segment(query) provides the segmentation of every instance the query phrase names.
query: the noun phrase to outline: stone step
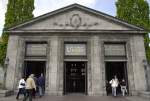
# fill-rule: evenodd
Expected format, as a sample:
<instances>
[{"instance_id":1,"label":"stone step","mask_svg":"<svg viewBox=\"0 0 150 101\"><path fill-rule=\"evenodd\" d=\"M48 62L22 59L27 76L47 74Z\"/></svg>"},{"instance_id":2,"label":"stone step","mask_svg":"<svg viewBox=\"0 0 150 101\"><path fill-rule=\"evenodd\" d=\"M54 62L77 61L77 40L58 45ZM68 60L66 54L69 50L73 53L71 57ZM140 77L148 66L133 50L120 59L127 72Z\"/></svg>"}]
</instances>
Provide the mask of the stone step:
<instances>
[{"instance_id":1,"label":"stone step","mask_svg":"<svg viewBox=\"0 0 150 101\"><path fill-rule=\"evenodd\" d=\"M0 97L5 97L10 96L14 94L14 91L12 90L4 90L0 89Z\"/></svg>"},{"instance_id":2,"label":"stone step","mask_svg":"<svg viewBox=\"0 0 150 101\"><path fill-rule=\"evenodd\" d=\"M150 98L150 91L142 91L144 92L139 92L139 96L146 98Z\"/></svg>"}]
</instances>

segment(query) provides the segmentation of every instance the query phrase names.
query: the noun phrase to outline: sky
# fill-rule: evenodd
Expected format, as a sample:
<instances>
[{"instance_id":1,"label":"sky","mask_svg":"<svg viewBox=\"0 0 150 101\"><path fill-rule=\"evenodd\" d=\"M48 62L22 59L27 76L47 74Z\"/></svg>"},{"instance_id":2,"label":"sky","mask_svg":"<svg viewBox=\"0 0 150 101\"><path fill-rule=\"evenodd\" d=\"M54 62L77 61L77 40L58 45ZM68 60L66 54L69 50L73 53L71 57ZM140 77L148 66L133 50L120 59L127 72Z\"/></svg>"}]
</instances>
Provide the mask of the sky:
<instances>
[{"instance_id":1,"label":"sky","mask_svg":"<svg viewBox=\"0 0 150 101\"><path fill-rule=\"evenodd\" d=\"M47 13L60 8L63 7L67 6L71 4L77 3L88 7L94 9L105 13L110 15L114 16L116 15L116 11L115 2L117 0L35 0L35 5L34 3L35 9L33 12L34 16L36 17L43 14ZM8 0L0 0L0 14L1 12L0 17L0 37L2 32L2 31L4 23L5 17L5 13L7 8L7 4ZM150 0L147 0L149 3L150 5Z\"/></svg>"}]
</instances>

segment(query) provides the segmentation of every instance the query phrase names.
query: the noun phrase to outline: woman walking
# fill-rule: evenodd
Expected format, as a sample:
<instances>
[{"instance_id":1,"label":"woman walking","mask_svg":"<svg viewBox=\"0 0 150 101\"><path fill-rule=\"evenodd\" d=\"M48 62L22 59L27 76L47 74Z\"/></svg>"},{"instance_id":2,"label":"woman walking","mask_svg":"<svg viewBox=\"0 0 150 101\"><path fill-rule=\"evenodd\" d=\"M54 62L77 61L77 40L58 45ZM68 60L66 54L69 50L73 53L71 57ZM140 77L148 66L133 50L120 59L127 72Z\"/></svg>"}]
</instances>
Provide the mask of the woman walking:
<instances>
[{"instance_id":1,"label":"woman walking","mask_svg":"<svg viewBox=\"0 0 150 101\"><path fill-rule=\"evenodd\" d=\"M25 98L26 94L25 88L26 84L25 79L23 76L19 81L19 87L18 85L19 90L17 94L16 99L19 99L19 95L22 94L23 94Z\"/></svg>"},{"instance_id":2,"label":"woman walking","mask_svg":"<svg viewBox=\"0 0 150 101\"><path fill-rule=\"evenodd\" d=\"M116 96L116 92L118 91L116 91L119 83L117 77L115 75L114 77L110 82L112 89L112 95L115 96Z\"/></svg>"}]
</instances>

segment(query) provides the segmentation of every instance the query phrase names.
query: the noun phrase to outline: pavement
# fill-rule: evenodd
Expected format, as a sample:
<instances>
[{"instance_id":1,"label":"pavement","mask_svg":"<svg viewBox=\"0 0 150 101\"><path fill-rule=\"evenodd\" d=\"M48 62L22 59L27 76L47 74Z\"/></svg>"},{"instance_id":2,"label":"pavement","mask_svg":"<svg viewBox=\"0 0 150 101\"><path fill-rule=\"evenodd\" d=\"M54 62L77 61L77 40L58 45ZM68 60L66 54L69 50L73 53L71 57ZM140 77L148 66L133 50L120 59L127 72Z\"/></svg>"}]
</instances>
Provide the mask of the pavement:
<instances>
[{"instance_id":1,"label":"pavement","mask_svg":"<svg viewBox=\"0 0 150 101\"><path fill-rule=\"evenodd\" d=\"M115 97L109 96L94 96L78 95L72 95L56 96L52 96L46 95L42 97L41 98L37 97L34 99L32 100L35 101L150 101L150 99L145 98L137 96L128 96L124 97L120 96ZM15 97L17 96L11 96L9 97L0 97L0 101L21 101L23 100L23 96L20 96L19 100L16 100Z\"/></svg>"}]
</instances>

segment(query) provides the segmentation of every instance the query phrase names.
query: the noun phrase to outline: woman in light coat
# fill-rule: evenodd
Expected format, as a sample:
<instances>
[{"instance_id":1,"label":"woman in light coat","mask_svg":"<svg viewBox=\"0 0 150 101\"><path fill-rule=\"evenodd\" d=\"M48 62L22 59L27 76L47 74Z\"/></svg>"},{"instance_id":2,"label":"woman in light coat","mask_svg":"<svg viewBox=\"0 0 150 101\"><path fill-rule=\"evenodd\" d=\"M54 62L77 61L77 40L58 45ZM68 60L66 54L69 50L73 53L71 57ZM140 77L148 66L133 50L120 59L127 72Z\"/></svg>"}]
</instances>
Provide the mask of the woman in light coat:
<instances>
[{"instance_id":1,"label":"woman in light coat","mask_svg":"<svg viewBox=\"0 0 150 101\"><path fill-rule=\"evenodd\" d=\"M112 95L115 96L116 96L116 91L119 84L118 80L116 76L114 76L114 77L109 83L111 84L112 90Z\"/></svg>"}]
</instances>

